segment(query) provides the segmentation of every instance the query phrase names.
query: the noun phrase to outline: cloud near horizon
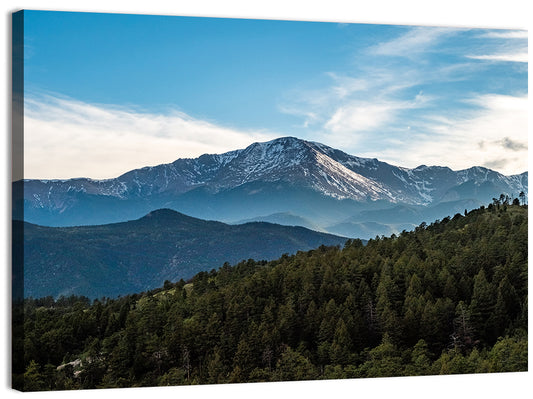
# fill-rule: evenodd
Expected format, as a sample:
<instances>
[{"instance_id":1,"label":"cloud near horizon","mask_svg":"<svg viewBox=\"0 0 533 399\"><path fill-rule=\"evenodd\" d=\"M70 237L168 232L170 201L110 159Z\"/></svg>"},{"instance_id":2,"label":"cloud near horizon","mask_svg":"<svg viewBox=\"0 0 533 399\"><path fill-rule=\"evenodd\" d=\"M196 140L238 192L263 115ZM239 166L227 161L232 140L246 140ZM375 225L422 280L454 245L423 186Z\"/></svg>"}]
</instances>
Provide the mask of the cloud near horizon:
<instances>
[{"instance_id":1,"label":"cloud near horizon","mask_svg":"<svg viewBox=\"0 0 533 399\"><path fill-rule=\"evenodd\" d=\"M467 101L480 107L469 111L464 115L449 118L436 115L428 116L424 125L420 128L426 133L415 135L412 140L391 143L391 147L382 152L383 160L402 166L414 167L421 164L432 165L431 159L439 159L439 166L448 166L455 170L468 168L474 166L482 166L496 170L506 175L522 173L528 170L528 96L519 97L502 95L483 95ZM408 153L409 165L405 161Z\"/></svg>"},{"instance_id":2,"label":"cloud near horizon","mask_svg":"<svg viewBox=\"0 0 533 399\"><path fill-rule=\"evenodd\" d=\"M25 98L24 123L24 178L57 179L79 177L87 177L99 179L116 177L132 169L172 162L179 158L197 157L205 153L221 153L239 148L243 148L256 141L266 141L278 136L272 133L259 131L246 131L219 126L214 123L194 118L182 112L172 111L167 114L158 114L143 112L130 108L105 105L94 105L72 99L49 95Z\"/></svg>"},{"instance_id":3,"label":"cloud near horizon","mask_svg":"<svg viewBox=\"0 0 533 399\"><path fill-rule=\"evenodd\" d=\"M245 147L256 141L266 141L285 135L266 131L249 131L232 129L190 117L185 113L174 111L166 115L147 113L123 107L96 105L48 95L49 96L25 98L25 127L25 178L54 179L89 177L98 179L113 178L132 169L172 162L179 158L196 157L205 153L221 153ZM479 107L455 118L435 114L427 115L417 130L407 127L400 136L393 134L382 134L377 138L378 144L366 143L366 151L354 150L356 134L344 124L357 117L361 129L363 120L367 120L366 129L387 126L388 118L395 119L395 112L424 105L424 100L357 107L341 110L352 114L346 119L341 115L329 121L330 132L315 133L303 138L318 141L357 156L376 158L400 166L413 168L421 164L448 166L456 170L478 165L487 167L508 175L527 171L528 142L527 138L528 108L527 96L484 95L468 100L470 104ZM332 133L336 136L334 141L329 138Z\"/></svg>"}]
</instances>

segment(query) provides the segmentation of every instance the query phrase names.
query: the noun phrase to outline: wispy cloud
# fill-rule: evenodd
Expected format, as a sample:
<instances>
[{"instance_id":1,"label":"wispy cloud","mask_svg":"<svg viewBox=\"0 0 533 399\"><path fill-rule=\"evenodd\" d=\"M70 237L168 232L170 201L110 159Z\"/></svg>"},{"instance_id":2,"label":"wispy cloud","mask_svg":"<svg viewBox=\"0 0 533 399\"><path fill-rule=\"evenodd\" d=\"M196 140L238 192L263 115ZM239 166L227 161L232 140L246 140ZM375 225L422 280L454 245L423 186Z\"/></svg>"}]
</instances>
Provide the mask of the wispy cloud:
<instances>
[{"instance_id":1,"label":"wispy cloud","mask_svg":"<svg viewBox=\"0 0 533 399\"><path fill-rule=\"evenodd\" d=\"M513 62L517 62L528 63L528 55L527 51L521 51L514 53L504 53L485 55L472 55L466 57L479 60L496 61Z\"/></svg>"},{"instance_id":2,"label":"wispy cloud","mask_svg":"<svg viewBox=\"0 0 533 399\"><path fill-rule=\"evenodd\" d=\"M479 36L483 38L502 39L528 39L528 30L493 30L485 33Z\"/></svg>"},{"instance_id":3,"label":"wispy cloud","mask_svg":"<svg viewBox=\"0 0 533 399\"><path fill-rule=\"evenodd\" d=\"M82 177L105 178L115 177L131 169L173 161L182 157L198 156L204 153L218 153L244 147L255 141L270 140L277 134L259 131L246 131L220 126L215 123L196 119L182 112L171 111L166 114L155 114L124 107L91 104L51 95L26 96L25 101L24 130L25 134L25 176L29 178L64 178L76 176Z\"/></svg>"},{"instance_id":4,"label":"wispy cloud","mask_svg":"<svg viewBox=\"0 0 533 399\"><path fill-rule=\"evenodd\" d=\"M354 93L358 92L362 92L368 90L370 86L372 86L371 82L367 79L342 75L337 74L332 72L326 74L335 82L331 88L332 95L339 99L347 98Z\"/></svg>"},{"instance_id":5,"label":"wispy cloud","mask_svg":"<svg viewBox=\"0 0 533 399\"><path fill-rule=\"evenodd\" d=\"M528 63L528 32L523 30L505 30L499 31L495 30L487 32L478 36L478 39L487 39L481 54L473 54L467 55L467 58L481 60L496 62L513 62Z\"/></svg>"},{"instance_id":6,"label":"wispy cloud","mask_svg":"<svg viewBox=\"0 0 533 399\"><path fill-rule=\"evenodd\" d=\"M460 169L478 165L490 167L496 165L499 171L510 174L527 170L527 91L519 80L521 75L503 76L495 63L501 61L527 62L527 47L524 48L524 32L435 28L407 28L398 36L358 50L353 70L341 72L330 71L325 75L330 78L330 85L294 93L286 102L285 111L294 115L305 115L309 138L333 145L353 154L380 158L402 166L415 167L421 164L438 164Z\"/></svg>"},{"instance_id":7,"label":"wispy cloud","mask_svg":"<svg viewBox=\"0 0 533 399\"><path fill-rule=\"evenodd\" d=\"M330 72L326 74L330 79L330 85L325 87L307 90L292 91L288 97L279 107L279 111L306 119L303 126L309 129L305 134L320 134L314 139L322 139L333 144L337 144L341 137L352 134L351 143L357 142L357 134L370 131L392 122L403 111L427 106L433 100L432 96L425 94L420 90L406 94L404 92L409 91L424 81L431 78L430 74L425 74L422 78L417 71L399 68L395 69L376 68L362 68L353 76Z\"/></svg>"},{"instance_id":8,"label":"wispy cloud","mask_svg":"<svg viewBox=\"0 0 533 399\"><path fill-rule=\"evenodd\" d=\"M452 35L458 31L457 29L445 28L436 28L421 27L417 28L412 28L404 34L394 39L380 43L369 48L368 51L370 54L386 56L394 56L411 57L425 52L432 47L443 38L447 36Z\"/></svg>"},{"instance_id":9,"label":"wispy cloud","mask_svg":"<svg viewBox=\"0 0 533 399\"><path fill-rule=\"evenodd\" d=\"M354 101L339 107L336 111L324 125L325 130L334 133L350 133L367 132L383 126L395 119L399 112L424 107L432 100L420 92L410 100L400 101L394 101L388 100L368 102L362 101Z\"/></svg>"}]
</instances>

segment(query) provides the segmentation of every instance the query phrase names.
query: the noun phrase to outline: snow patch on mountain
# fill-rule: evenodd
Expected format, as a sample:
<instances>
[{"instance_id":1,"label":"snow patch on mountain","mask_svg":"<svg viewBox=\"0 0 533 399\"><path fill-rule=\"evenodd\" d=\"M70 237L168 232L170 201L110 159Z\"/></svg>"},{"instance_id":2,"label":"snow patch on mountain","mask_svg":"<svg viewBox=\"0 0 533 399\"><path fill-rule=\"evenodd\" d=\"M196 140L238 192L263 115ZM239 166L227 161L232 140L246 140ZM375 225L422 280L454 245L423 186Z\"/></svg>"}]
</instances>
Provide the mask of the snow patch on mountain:
<instances>
[{"instance_id":1,"label":"snow patch on mountain","mask_svg":"<svg viewBox=\"0 0 533 399\"><path fill-rule=\"evenodd\" d=\"M389 191L380 184L359 174L354 172L338 162L333 160L325 154L315 150L315 156L320 169L321 174L328 185L321 186L319 181L314 186L328 195L341 199L349 198L361 201L370 199L375 200L385 198L392 200L393 198Z\"/></svg>"},{"instance_id":2,"label":"snow patch on mountain","mask_svg":"<svg viewBox=\"0 0 533 399\"><path fill-rule=\"evenodd\" d=\"M86 178L63 180L24 180L24 195L30 206L43 209L64 209L75 205L78 196L83 195L110 197L122 200L136 199L149 200L160 195L173 198L201 186L211 193L234 189L247 183L282 182L296 188L312 189L325 196L337 199L349 199L362 202L382 200L391 203L402 203L414 205L431 205L460 194L450 189L472 181L475 187L488 184L516 196L523 190L527 196L528 173L506 177L487 168L477 167L456 171L443 167L421 165L413 169L394 166L373 158L360 158L320 143L302 140L292 137L283 137L271 141L252 144L246 148L219 154L205 154L197 158L178 159L172 163L132 170L114 179L97 180Z\"/></svg>"}]
</instances>

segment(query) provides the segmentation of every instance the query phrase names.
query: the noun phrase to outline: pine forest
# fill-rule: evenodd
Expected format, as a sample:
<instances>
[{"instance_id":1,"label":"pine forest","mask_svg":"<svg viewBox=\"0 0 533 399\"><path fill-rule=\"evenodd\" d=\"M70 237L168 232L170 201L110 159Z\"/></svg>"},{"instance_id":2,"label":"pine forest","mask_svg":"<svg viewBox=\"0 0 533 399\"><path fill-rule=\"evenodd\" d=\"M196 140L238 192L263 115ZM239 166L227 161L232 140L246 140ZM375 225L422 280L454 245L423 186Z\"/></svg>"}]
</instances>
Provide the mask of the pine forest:
<instances>
[{"instance_id":1,"label":"pine forest","mask_svg":"<svg viewBox=\"0 0 533 399\"><path fill-rule=\"evenodd\" d=\"M527 371L528 229L527 205L494 202L488 206L419 226L412 231L367 241L350 240L343 246L320 247L310 251L282 256L275 261L247 260L234 265L224 264L217 270L198 273L189 281L165 282L163 287L152 291L114 298L60 297L28 298L14 305L13 322L13 387L28 391L298 380L355 378L520 371Z\"/></svg>"}]
</instances>

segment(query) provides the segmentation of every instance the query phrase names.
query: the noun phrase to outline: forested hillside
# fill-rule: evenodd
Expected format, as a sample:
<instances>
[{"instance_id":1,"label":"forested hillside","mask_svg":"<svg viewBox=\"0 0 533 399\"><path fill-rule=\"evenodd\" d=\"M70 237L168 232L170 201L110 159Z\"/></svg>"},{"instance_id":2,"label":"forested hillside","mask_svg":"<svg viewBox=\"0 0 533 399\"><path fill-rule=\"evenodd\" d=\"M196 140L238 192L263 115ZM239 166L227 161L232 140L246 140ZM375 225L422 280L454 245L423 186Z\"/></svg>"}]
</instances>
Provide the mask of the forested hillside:
<instances>
[{"instance_id":1,"label":"forested hillside","mask_svg":"<svg viewBox=\"0 0 533 399\"><path fill-rule=\"evenodd\" d=\"M246 261L232 267L226 265L217 271L199 273L189 281L168 282L159 290L119 298L90 301L84 297L26 299L23 306L15 307L14 321L25 321L14 334L14 386L28 390L90 388L391 376L518 371L527 371L527 206L495 204L419 227L412 232L404 232L398 236L375 238L364 245L358 240L348 241L344 247L325 247L268 262Z\"/></svg>"},{"instance_id":2,"label":"forested hillside","mask_svg":"<svg viewBox=\"0 0 533 399\"><path fill-rule=\"evenodd\" d=\"M233 225L193 218L169 209L158 209L139 219L126 222L94 226L63 227L59 228L33 225L26 222L13 221L15 235L24 239L15 242L14 253L23 254L24 282L15 277L14 285L22 290L24 297L64 296L77 295L91 298L112 297L146 291L160 287L165 280L189 279L199 272L222 266L226 262L233 264L248 258L273 260L285 253L293 254L299 250L310 250L322 244L327 245L343 244L347 238L318 232L300 227L257 222Z\"/></svg>"}]
</instances>

